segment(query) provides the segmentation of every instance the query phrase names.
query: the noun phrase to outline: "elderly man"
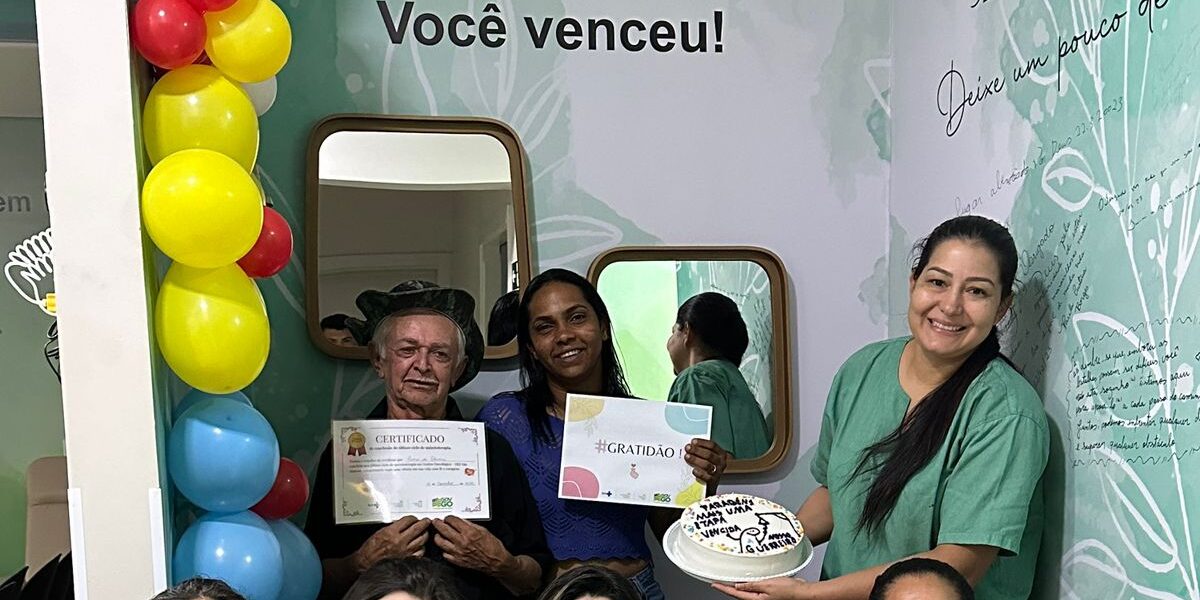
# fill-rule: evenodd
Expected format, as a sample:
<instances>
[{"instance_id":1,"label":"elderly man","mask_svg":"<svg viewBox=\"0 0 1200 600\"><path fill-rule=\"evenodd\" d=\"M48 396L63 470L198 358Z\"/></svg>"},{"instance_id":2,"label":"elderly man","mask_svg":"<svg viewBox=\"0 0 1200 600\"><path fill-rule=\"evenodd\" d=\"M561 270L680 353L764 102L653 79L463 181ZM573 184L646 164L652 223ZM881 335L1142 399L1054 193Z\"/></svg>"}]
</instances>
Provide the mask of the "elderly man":
<instances>
[{"instance_id":1,"label":"elderly man","mask_svg":"<svg viewBox=\"0 0 1200 600\"><path fill-rule=\"evenodd\" d=\"M324 581L321 598L340 598L362 572L386 557L424 556L450 564L466 599L507 599L537 591L544 569L552 562L534 500L521 467L506 440L489 430L486 435L492 520L477 524L454 517L430 520L406 516L390 524L334 525L331 446L327 446L318 467L306 531L321 557ZM368 419L413 419L464 420L450 392L468 383L478 371L483 355L483 338L473 317L474 299L466 292L412 280L396 286L389 292L365 291L355 300L367 320L347 323L359 341L368 340L373 367L384 383L385 397Z\"/></svg>"}]
</instances>

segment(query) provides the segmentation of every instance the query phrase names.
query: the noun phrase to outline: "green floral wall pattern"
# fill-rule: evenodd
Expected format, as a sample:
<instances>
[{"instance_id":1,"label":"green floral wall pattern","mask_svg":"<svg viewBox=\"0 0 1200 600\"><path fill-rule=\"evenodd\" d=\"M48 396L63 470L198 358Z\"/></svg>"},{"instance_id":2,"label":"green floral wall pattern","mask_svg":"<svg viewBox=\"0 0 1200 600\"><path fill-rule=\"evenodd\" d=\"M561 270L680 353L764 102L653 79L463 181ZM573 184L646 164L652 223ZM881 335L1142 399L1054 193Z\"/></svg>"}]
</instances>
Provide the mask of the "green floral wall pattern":
<instances>
[{"instance_id":1,"label":"green floral wall pattern","mask_svg":"<svg viewBox=\"0 0 1200 600\"><path fill-rule=\"evenodd\" d=\"M893 216L910 232L924 232L948 211L982 213L1008 221L1020 248L1022 285L1007 332L1009 353L1039 390L1054 424L1051 464L1046 475L1050 506L1039 581L1040 598L1200 598L1197 554L1200 489L1193 476L1200 444L1200 405L1194 384L1194 369L1200 357L1194 260L1200 235L1195 196L1200 178L1200 94L1195 63L1200 12L1194 3L1158 0L1135 2L1094 0L922 2L897 22L898 93L896 134ZM907 26L916 19L936 19L948 33L937 41ZM901 203L919 192L933 201L921 207Z\"/></svg>"}]
</instances>

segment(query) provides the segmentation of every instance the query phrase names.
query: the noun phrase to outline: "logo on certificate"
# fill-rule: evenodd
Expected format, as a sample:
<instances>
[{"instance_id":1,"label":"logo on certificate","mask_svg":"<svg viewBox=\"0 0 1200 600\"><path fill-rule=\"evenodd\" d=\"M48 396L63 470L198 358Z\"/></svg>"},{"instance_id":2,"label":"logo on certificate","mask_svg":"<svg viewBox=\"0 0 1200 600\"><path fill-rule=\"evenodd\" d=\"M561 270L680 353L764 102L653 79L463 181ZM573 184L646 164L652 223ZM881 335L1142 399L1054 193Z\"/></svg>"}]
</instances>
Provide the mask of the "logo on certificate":
<instances>
[{"instance_id":1,"label":"logo on certificate","mask_svg":"<svg viewBox=\"0 0 1200 600\"><path fill-rule=\"evenodd\" d=\"M348 436L348 450L347 455L352 456L364 456L367 454L366 445L366 436L360 432L354 432Z\"/></svg>"}]
</instances>

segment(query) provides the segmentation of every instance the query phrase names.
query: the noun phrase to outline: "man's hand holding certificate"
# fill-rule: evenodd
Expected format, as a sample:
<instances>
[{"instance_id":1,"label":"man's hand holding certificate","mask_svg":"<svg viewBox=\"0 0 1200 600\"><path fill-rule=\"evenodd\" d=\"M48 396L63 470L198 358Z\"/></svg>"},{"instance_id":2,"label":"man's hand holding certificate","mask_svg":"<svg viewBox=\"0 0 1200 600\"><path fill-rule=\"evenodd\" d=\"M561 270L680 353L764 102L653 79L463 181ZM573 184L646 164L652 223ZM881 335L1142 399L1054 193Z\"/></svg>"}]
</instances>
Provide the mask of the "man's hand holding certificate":
<instances>
[{"instance_id":1,"label":"man's hand holding certificate","mask_svg":"<svg viewBox=\"0 0 1200 600\"><path fill-rule=\"evenodd\" d=\"M685 447L695 438L709 439L711 431L711 408L707 406L569 394L567 398L560 479L559 497L629 504L684 507L704 497L705 485L693 474L693 467L684 461Z\"/></svg>"},{"instance_id":2,"label":"man's hand holding certificate","mask_svg":"<svg viewBox=\"0 0 1200 600\"><path fill-rule=\"evenodd\" d=\"M334 421L332 425L334 481L334 510L336 523L392 522L406 515L441 518L451 515L477 520L490 518L485 432L482 424L454 421L397 420L366 420L362 421Z\"/></svg>"}]
</instances>

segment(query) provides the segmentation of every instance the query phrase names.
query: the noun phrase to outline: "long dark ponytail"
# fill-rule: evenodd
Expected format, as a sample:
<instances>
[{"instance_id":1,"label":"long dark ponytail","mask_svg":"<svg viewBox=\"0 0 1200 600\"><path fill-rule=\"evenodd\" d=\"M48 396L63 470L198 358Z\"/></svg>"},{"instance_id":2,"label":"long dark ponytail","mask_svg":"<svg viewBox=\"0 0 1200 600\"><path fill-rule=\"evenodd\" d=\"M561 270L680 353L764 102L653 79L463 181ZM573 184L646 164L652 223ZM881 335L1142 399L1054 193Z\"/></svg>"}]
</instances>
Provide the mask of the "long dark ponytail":
<instances>
[{"instance_id":1,"label":"long dark ponytail","mask_svg":"<svg viewBox=\"0 0 1200 600\"><path fill-rule=\"evenodd\" d=\"M607 308L595 287L586 279L571 271L555 268L546 271L533 278L523 292L518 308L517 336L522 388L520 393L535 441L552 442L548 410L554 403L546 370L531 350L532 338L529 327L531 318L529 306L539 290L548 284L556 282L572 285L579 289L587 302L592 308L604 329L609 332L608 339L604 341L601 352L602 384L601 395L616 397L631 397L616 351L611 332L611 320Z\"/></svg>"},{"instance_id":2,"label":"long dark ponytail","mask_svg":"<svg viewBox=\"0 0 1200 600\"><path fill-rule=\"evenodd\" d=\"M873 473L875 477L867 494L857 528L871 534L878 533L910 479L930 462L945 440L963 397L977 376L997 357L1013 365L1001 352L997 328L993 327L987 336L950 377L924 397L895 430L862 451L853 477ZM934 251L942 243L949 240L960 240L978 244L987 248L996 260L999 268L1002 306L1011 300L1017 268L1017 251L1010 233L1002 225L981 216L961 216L942 223L923 241L918 243L919 254L913 265L912 277L919 277L926 267Z\"/></svg>"}]
</instances>

